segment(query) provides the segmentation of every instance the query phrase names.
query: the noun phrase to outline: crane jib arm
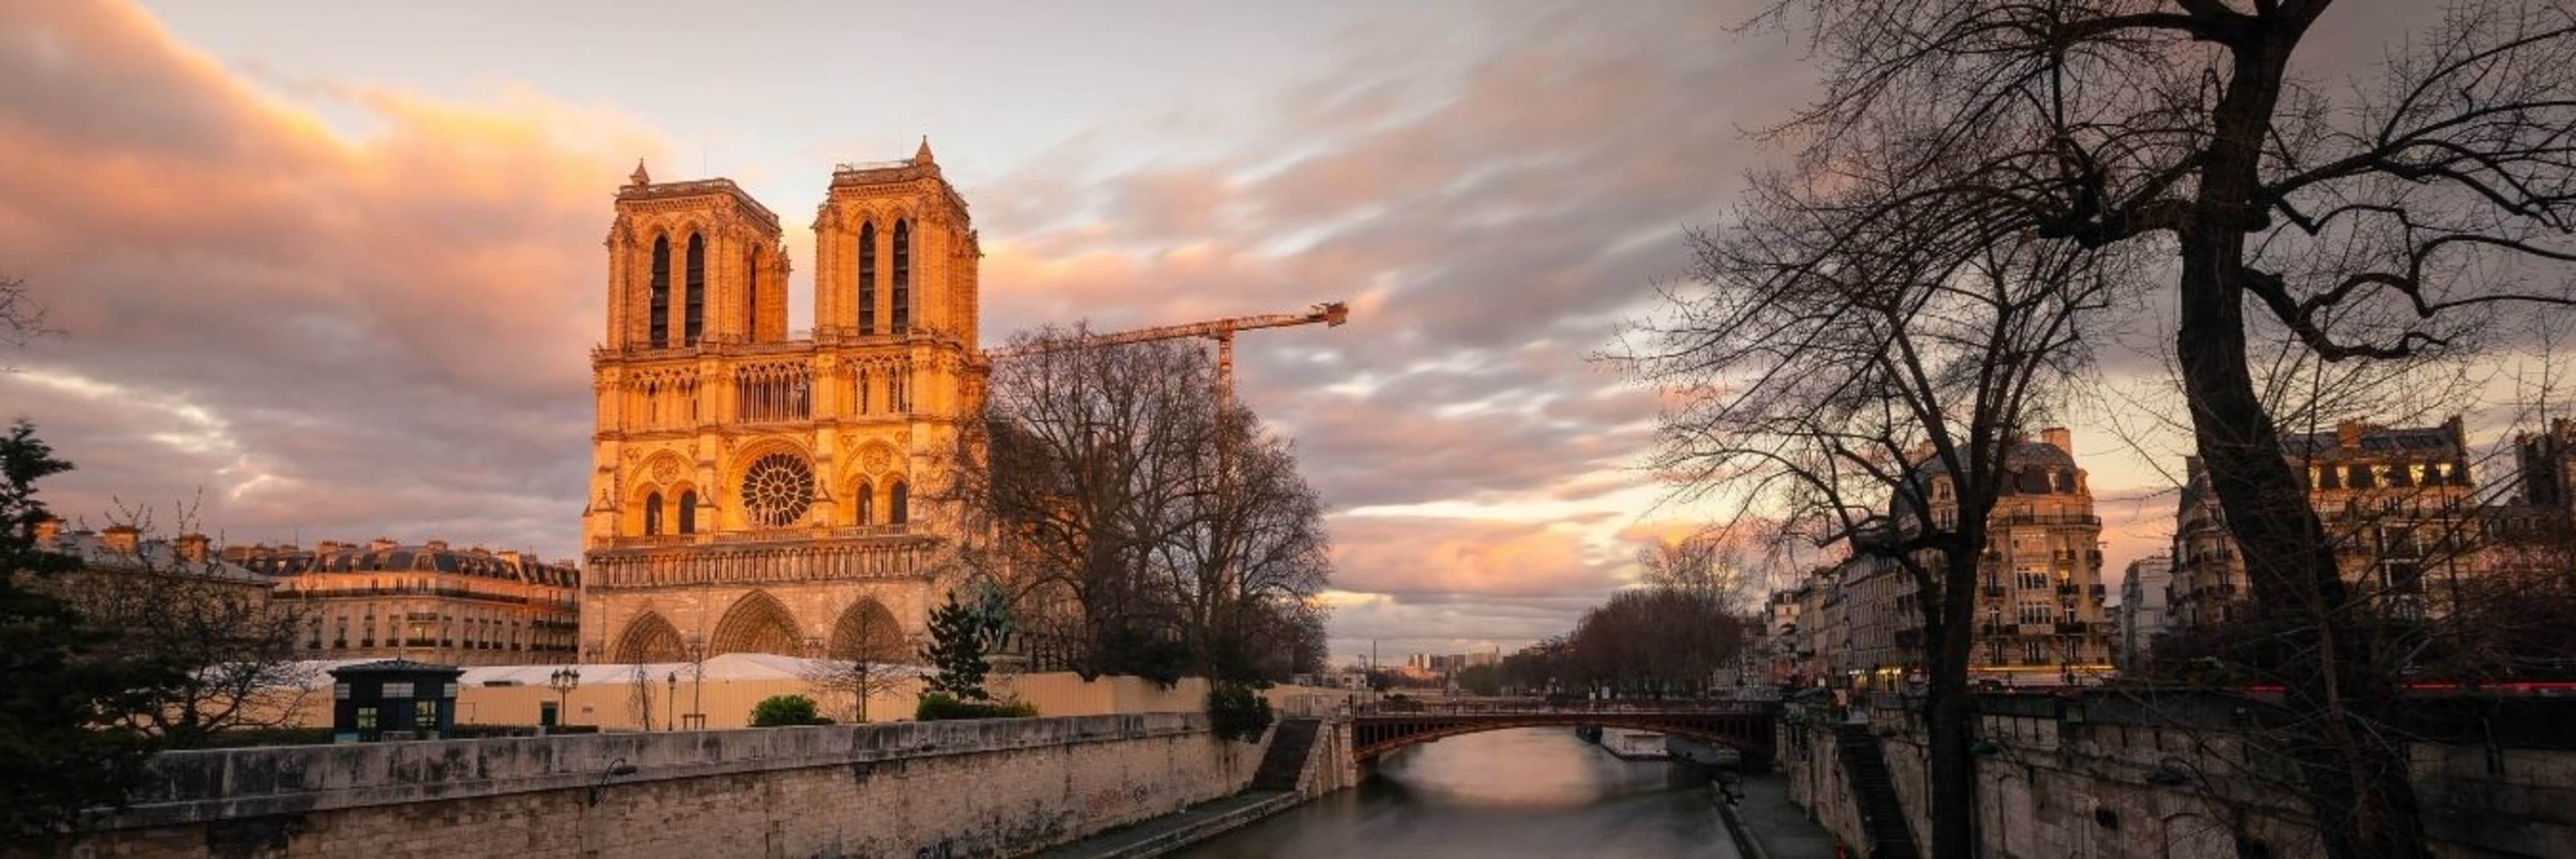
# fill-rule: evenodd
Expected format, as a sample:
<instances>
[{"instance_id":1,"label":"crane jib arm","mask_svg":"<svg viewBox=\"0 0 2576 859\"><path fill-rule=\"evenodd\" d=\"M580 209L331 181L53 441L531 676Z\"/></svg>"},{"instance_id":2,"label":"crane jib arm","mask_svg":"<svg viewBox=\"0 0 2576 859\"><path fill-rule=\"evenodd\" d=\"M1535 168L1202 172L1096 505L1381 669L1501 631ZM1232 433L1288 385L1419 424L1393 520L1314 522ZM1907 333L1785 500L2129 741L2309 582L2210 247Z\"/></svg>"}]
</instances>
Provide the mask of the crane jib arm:
<instances>
[{"instance_id":1,"label":"crane jib arm","mask_svg":"<svg viewBox=\"0 0 2576 859\"><path fill-rule=\"evenodd\" d=\"M1192 337L1206 337L1227 340L1237 331L1322 323L1329 327L1343 325L1348 320L1348 307L1343 301L1316 304L1306 313L1259 315L1153 327L1127 331L1023 343L988 350L987 354L998 359L1042 353Z\"/></svg>"}]
</instances>

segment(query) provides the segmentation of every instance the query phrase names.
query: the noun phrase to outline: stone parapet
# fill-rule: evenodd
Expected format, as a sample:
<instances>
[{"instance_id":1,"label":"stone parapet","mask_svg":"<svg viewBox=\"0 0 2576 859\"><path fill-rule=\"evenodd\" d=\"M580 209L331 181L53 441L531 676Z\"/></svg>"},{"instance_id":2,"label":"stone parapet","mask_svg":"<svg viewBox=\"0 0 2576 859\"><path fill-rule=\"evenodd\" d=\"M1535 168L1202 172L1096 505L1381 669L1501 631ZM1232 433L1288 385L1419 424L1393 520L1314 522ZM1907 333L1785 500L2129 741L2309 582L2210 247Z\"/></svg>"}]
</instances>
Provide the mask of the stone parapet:
<instances>
[{"instance_id":1,"label":"stone parapet","mask_svg":"<svg viewBox=\"0 0 2576 859\"><path fill-rule=\"evenodd\" d=\"M337 855L362 848L371 856L438 855L584 856L847 855L1025 853L1234 793L1247 783L1258 755L1211 737L1203 713L1150 714L218 750L162 754L126 809L103 815L74 848L90 856Z\"/></svg>"}]
</instances>

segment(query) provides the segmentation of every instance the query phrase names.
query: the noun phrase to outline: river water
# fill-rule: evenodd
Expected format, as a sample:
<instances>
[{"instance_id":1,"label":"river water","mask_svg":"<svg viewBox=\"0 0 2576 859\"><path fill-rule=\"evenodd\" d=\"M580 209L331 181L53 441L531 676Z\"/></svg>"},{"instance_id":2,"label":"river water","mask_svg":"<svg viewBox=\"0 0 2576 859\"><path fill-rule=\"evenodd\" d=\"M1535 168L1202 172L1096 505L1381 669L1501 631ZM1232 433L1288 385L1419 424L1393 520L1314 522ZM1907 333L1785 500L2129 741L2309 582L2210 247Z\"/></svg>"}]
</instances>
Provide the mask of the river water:
<instances>
[{"instance_id":1,"label":"river water","mask_svg":"<svg viewBox=\"0 0 2576 859\"><path fill-rule=\"evenodd\" d=\"M1359 788L1332 794L1177 854L1188 859L1265 859L1275 857L1729 857L1737 855L1716 812L1707 783L1679 765L1621 760L1574 736L1571 729L1537 728L1470 734L1410 748L1389 755Z\"/></svg>"}]
</instances>

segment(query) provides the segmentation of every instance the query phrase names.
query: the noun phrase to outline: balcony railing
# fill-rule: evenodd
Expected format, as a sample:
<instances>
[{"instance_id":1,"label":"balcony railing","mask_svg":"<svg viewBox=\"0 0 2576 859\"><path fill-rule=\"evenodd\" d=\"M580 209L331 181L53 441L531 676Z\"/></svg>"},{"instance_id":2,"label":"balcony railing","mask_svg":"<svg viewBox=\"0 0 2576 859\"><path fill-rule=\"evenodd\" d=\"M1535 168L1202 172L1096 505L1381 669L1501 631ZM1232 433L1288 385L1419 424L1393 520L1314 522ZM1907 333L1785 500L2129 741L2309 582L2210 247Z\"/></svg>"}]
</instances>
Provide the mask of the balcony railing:
<instances>
[{"instance_id":1,"label":"balcony railing","mask_svg":"<svg viewBox=\"0 0 2576 859\"><path fill-rule=\"evenodd\" d=\"M1989 526L2004 525L2083 526L2098 526L2102 523L2098 516L2086 514L2071 514L2012 513L1990 517Z\"/></svg>"},{"instance_id":2,"label":"balcony railing","mask_svg":"<svg viewBox=\"0 0 2576 859\"><path fill-rule=\"evenodd\" d=\"M730 544L817 540L849 540L908 536L912 533L909 522L858 526L805 527L735 532L704 532L689 534L638 535L610 537L607 548L646 548L691 545Z\"/></svg>"}]
</instances>

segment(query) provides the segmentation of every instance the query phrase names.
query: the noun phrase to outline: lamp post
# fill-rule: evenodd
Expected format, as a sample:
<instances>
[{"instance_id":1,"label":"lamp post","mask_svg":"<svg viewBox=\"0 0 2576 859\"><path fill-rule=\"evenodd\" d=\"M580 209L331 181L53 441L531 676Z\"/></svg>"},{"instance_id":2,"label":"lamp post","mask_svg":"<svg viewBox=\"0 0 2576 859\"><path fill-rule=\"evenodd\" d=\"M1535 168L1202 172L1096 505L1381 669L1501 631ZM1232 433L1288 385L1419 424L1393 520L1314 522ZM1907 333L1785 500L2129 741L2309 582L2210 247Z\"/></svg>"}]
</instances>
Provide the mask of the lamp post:
<instances>
[{"instance_id":1,"label":"lamp post","mask_svg":"<svg viewBox=\"0 0 2576 859\"><path fill-rule=\"evenodd\" d=\"M703 708L704 665L707 658L707 648L702 637L693 634L687 646L692 669L693 701L693 710L690 721L690 727L695 730L703 730L705 726L705 716Z\"/></svg>"},{"instance_id":2,"label":"lamp post","mask_svg":"<svg viewBox=\"0 0 2576 859\"><path fill-rule=\"evenodd\" d=\"M678 727L676 717L676 695L677 673L675 669L667 674L668 694L666 698L666 729L676 731Z\"/></svg>"},{"instance_id":3,"label":"lamp post","mask_svg":"<svg viewBox=\"0 0 2576 859\"><path fill-rule=\"evenodd\" d=\"M549 686L555 690L558 696L557 725L569 725L568 694L579 685L580 677L579 670L573 666L565 666L552 671L548 677Z\"/></svg>"}]
</instances>

